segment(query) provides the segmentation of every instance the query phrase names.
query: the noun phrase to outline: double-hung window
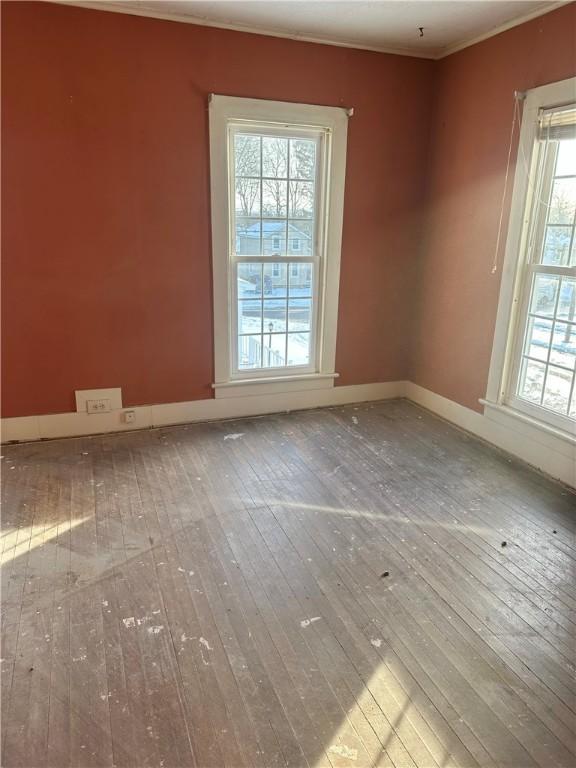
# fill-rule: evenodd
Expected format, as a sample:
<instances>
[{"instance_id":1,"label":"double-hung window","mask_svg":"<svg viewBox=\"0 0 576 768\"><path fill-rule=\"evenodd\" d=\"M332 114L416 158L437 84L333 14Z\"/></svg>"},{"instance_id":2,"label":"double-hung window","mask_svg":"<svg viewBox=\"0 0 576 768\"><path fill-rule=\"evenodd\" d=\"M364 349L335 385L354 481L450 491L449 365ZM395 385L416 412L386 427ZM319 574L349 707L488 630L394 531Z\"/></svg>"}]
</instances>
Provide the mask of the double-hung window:
<instances>
[{"instance_id":1,"label":"double-hung window","mask_svg":"<svg viewBox=\"0 0 576 768\"><path fill-rule=\"evenodd\" d=\"M345 161L347 114L343 109L213 96L210 107L215 343L216 392L241 385L264 384L280 390L283 381L321 382L330 387L336 374L334 368Z\"/></svg>"},{"instance_id":2,"label":"double-hung window","mask_svg":"<svg viewBox=\"0 0 576 768\"><path fill-rule=\"evenodd\" d=\"M510 319L506 349L500 376L500 392L491 398L537 421L573 434L576 428L576 90L574 80L537 89L528 94L524 111L517 174L512 212L507 260L515 257L516 267L511 288Z\"/></svg>"}]
</instances>

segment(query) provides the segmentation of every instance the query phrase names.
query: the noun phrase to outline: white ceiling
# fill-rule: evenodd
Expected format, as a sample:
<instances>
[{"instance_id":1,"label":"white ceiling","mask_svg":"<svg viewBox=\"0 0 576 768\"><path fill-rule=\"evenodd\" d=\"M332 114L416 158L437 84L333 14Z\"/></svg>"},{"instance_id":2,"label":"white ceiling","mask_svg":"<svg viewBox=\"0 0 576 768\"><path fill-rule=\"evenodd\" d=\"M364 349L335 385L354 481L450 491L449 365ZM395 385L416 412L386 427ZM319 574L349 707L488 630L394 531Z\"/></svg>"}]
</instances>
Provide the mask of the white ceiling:
<instances>
[{"instance_id":1,"label":"white ceiling","mask_svg":"<svg viewBox=\"0 0 576 768\"><path fill-rule=\"evenodd\" d=\"M75 2L71 4L183 21L347 46L437 58L533 17L543 14L564 3L547 0L170 0L109 0L105 2ZM423 27L423 37L418 28Z\"/></svg>"}]
</instances>

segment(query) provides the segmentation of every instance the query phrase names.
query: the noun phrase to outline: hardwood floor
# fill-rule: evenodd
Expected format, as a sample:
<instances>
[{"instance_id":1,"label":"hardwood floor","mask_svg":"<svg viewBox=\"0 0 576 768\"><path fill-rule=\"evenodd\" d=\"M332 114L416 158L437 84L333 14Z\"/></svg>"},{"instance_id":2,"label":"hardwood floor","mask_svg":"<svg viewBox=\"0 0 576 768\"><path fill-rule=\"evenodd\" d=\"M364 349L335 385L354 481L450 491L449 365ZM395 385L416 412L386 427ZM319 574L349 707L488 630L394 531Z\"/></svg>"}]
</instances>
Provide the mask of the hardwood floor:
<instances>
[{"instance_id":1,"label":"hardwood floor","mask_svg":"<svg viewBox=\"0 0 576 768\"><path fill-rule=\"evenodd\" d=\"M574 768L576 761L575 609L576 495L404 401L390 401L254 419L4 447L2 714L2 766L73 768L84 766L240 767L427 768L486 766L501 768Z\"/></svg>"}]
</instances>

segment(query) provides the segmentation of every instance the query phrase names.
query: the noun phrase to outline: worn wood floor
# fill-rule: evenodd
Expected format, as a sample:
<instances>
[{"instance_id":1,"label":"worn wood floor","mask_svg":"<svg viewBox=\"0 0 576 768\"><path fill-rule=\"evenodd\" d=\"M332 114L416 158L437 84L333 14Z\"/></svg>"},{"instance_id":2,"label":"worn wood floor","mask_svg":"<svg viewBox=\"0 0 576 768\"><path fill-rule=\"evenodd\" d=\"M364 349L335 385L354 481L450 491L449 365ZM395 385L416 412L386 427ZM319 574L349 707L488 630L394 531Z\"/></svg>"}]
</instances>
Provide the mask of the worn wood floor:
<instances>
[{"instance_id":1,"label":"worn wood floor","mask_svg":"<svg viewBox=\"0 0 576 768\"><path fill-rule=\"evenodd\" d=\"M448 766L571 768L576 767L575 629L576 496L404 401L396 401L154 431L4 447L2 714L2 766L73 768L92 766L254 768L321 766L369 768L444 768Z\"/></svg>"}]
</instances>

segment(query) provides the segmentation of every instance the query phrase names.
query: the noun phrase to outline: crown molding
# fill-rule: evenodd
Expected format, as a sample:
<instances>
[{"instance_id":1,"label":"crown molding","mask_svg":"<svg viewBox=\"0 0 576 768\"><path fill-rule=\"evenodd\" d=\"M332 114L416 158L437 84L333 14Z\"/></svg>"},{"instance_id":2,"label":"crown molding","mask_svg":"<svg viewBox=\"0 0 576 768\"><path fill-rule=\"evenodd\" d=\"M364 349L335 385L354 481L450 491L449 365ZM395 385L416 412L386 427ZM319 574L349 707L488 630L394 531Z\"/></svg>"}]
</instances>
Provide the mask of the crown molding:
<instances>
[{"instance_id":1,"label":"crown molding","mask_svg":"<svg viewBox=\"0 0 576 768\"><path fill-rule=\"evenodd\" d=\"M487 32L475 37L466 39L460 42L447 47L438 55L435 58L439 60L498 35L508 30L534 19L547 14L564 6L570 5L573 0L562 0L548 1L542 7L503 24L493 28Z\"/></svg>"},{"instance_id":2,"label":"crown molding","mask_svg":"<svg viewBox=\"0 0 576 768\"><path fill-rule=\"evenodd\" d=\"M370 46L357 42L336 40L302 34L214 21L203 17L198 17L186 14L163 13L140 8L134 3L116 4L112 5L104 0L41 0L48 3L143 17L207 27L280 38L303 42L395 55L405 56L414 58L433 59L438 58L437 50L424 52L402 47Z\"/></svg>"},{"instance_id":3,"label":"crown molding","mask_svg":"<svg viewBox=\"0 0 576 768\"><path fill-rule=\"evenodd\" d=\"M460 51L522 24L570 4L574 0L549 0L539 8L491 29L487 32L472 38L468 38L439 50L422 51L417 49L398 46L370 46L354 41L345 41L237 24L220 22L187 14L163 13L139 7L135 2L111 3L104 0L42 0L50 3L123 14L209 27L311 43L396 55L433 60L440 60Z\"/></svg>"}]
</instances>

